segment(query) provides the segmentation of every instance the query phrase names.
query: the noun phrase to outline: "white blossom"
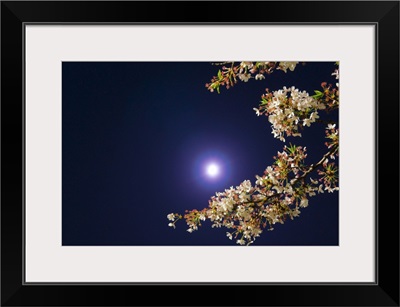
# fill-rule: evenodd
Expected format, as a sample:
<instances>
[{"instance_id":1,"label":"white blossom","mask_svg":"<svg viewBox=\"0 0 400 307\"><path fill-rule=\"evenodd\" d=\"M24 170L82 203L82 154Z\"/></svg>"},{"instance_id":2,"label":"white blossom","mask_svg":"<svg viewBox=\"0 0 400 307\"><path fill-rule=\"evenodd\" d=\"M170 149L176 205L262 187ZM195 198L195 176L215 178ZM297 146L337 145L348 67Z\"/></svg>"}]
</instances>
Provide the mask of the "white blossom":
<instances>
[{"instance_id":1,"label":"white blossom","mask_svg":"<svg viewBox=\"0 0 400 307\"><path fill-rule=\"evenodd\" d=\"M290 71L294 71L295 68L298 63L299 62L280 62L277 68L278 69L283 70L286 74L288 68Z\"/></svg>"},{"instance_id":2,"label":"white blossom","mask_svg":"<svg viewBox=\"0 0 400 307\"><path fill-rule=\"evenodd\" d=\"M260 73L261 74L258 74L255 76L255 80L260 80L265 79L265 76L264 75Z\"/></svg>"},{"instance_id":3,"label":"white blossom","mask_svg":"<svg viewBox=\"0 0 400 307\"><path fill-rule=\"evenodd\" d=\"M272 92L272 97L270 97L268 103L265 105L259 107L257 114L262 114L265 112L268 116L268 120L271 124L272 131L271 132L274 136L284 142L285 142L285 135L297 136L301 136L298 125L306 126L308 127L319 118L318 111L326 108L325 105L312 97L305 91L300 91L293 86L289 88L284 87L277 91ZM303 114L310 112L310 116L308 118Z\"/></svg>"},{"instance_id":4,"label":"white blossom","mask_svg":"<svg viewBox=\"0 0 400 307\"><path fill-rule=\"evenodd\" d=\"M238 76L241 81L248 82L248 81L251 77L251 74L249 73L241 73L239 74L238 75Z\"/></svg>"},{"instance_id":5,"label":"white blossom","mask_svg":"<svg viewBox=\"0 0 400 307\"><path fill-rule=\"evenodd\" d=\"M301 202L300 203L300 207L305 208L308 206L308 199L306 198L302 198Z\"/></svg>"},{"instance_id":6,"label":"white blossom","mask_svg":"<svg viewBox=\"0 0 400 307\"><path fill-rule=\"evenodd\" d=\"M243 239L239 239L239 241L238 239L236 243L241 245L245 245L245 241Z\"/></svg>"},{"instance_id":7,"label":"white blossom","mask_svg":"<svg viewBox=\"0 0 400 307\"><path fill-rule=\"evenodd\" d=\"M240 63L240 67L242 68L246 68L250 69L255 65L251 62L248 62L244 61Z\"/></svg>"},{"instance_id":8,"label":"white blossom","mask_svg":"<svg viewBox=\"0 0 400 307\"><path fill-rule=\"evenodd\" d=\"M306 126L310 127L311 123L311 120L307 118L303 120L303 125Z\"/></svg>"}]
</instances>

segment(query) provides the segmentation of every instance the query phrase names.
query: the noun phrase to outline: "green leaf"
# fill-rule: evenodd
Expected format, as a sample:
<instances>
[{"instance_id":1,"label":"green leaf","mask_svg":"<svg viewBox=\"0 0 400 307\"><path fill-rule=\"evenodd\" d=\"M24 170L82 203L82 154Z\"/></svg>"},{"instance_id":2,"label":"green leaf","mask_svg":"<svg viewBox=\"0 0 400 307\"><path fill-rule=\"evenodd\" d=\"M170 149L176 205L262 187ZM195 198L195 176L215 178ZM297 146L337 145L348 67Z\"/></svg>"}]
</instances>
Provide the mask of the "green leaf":
<instances>
[{"instance_id":1,"label":"green leaf","mask_svg":"<svg viewBox=\"0 0 400 307\"><path fill-rule=\"evenodd\" d=\"M318 99L322 98L324 95L324 93L320 91L316 90L314 90L315 94L315 95L312 96L313 98Z\"/></svg>"},{"instance_id":2,"label":"green leaf","mask_svg":"<svg viewBox=\"0 0 400 307\"><path fill-rule=\"evenodd\" d=\"M222 73L220 69L218 72L218 78L221 79L222 79Z\"/></svg>"},{"instance_id":3,"label":"green leaf","mask_svg":"<svg viewBox=\"0 0 400 307\"><path fill-rule=\"evenodd\" d=\"M297 148L296 145L293 145L290 143L289 142L290 146L287 147L290 153L294 154L295 153Z\"/></svg>"}]
</instances>

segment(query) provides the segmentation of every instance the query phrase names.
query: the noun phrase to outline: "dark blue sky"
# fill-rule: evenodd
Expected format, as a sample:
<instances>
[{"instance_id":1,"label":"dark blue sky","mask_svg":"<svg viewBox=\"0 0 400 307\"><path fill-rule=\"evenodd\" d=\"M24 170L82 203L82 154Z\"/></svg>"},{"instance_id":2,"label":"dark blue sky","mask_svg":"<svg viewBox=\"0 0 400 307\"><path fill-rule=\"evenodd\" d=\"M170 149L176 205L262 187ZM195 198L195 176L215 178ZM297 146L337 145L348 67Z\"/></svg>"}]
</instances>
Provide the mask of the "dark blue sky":
<instances>
[{"instance_id":1,"label":"dark blue sky","mask_svg":"<svg viewBox=\"0 0 400 307\"><path fill-rule=\"evenodd\" d=\"M220 94L209 92L204 86L219 69L208 62L63 62L62 68L62 245L237 245L226 237L226 229L211 228L208 221L196 232L188 233L185 221L178 222L175 230L168 226L167 213L183 213L185 209L203 209L212 195L248 179L254 183L256 174L261 175L266 167L273 163L273 157L285 144L273 138L268 118L264 116L257 117L253 109L257 106L267 86L271 91L290 85L306 91L320 90L321 81L336 83L331 74L335 68L334 63L309 62L304 66L298 65L294 72L277 71L262 81L251 80L247 83L240 83L228 90L222 89ZM300 217L275 227L275 231L265 231L252 245L339 245L338 193L325 193L309 199L309 207L303 209ZM326 152L323 124L314 124L303 132L303 138L287 138L287 143L307 146L309 164L314 163ZM203 170L206 162L212 158L219 161L223 170L219 179L212 181L204 177ZM338 114L329 115L337 120Z\"/></svg>"}]
</instances>

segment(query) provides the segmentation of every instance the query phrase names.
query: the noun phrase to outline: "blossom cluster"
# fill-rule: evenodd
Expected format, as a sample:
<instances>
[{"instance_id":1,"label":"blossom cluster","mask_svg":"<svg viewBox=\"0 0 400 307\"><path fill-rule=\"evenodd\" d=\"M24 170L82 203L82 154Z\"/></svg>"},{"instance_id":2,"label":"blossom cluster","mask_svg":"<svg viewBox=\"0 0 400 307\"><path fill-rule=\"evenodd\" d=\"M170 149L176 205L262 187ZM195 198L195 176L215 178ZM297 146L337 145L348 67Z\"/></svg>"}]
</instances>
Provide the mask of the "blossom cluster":
<instances>
[{"instance_id":1,"label":"blossom cluster","mask_svg":"<svg viewBox=\"0 0 400 307\"><path fill-rule=\"evenodd\" d=\"M322 166L322 170L318 168L317 172L320 177L319 181L322 182L326 190L330 193L334 192L339 190L338 181L338 168L335 162L337 155L338 157L338 152L335 154L331 154L323 161ZM324 143L330 149L334 148L338 148L339 144L339 132L337 128L336 129L336 124L329 124L325 130L326 138L330 140Z\"/></svg>"},{"instance_id":2,"label":"blossom cluster","mask_svg":"<svg viewBox=\"0 0 400 307\"><path fill-rule=\"evenodd\" d=\"M326 106L328 111L330 111L339 108L339 91L338 87L337 87L333 87L330 83L329 85L325 82L324 82L320 84L324 92L315 91L319 93L315 97L321 98ZM337 86L340 84L336 83ZM337 68L336 71L338 71Z\"/></svg>"},{"instance_id":3,"label":"blossom cluster","mask_svg":"<svg viewBox=\"0 0 400 307\"><path fill-rule=\"evenodd\" d=\"M326 108L325 104L311 96L305 91L301 91L295 87L285 88L272 92L266 89L267 93L262 95L261 99L261 103L258 108L254 108L258 116L263 115L268 116L268 119L271 124L272 132L275 138L285 142L285 136L301 136L300 129L305 126L309 127L313 123L319 118L318 110L322 110Z\"/></svg>"},{"instance_id":4,"label":"blossom cluster","mask_svg":"<svg viewBox=\"0 0 400 307\"><path fill-rule=\"evenodd\" d=\"M210 82L205 85L208 90L212 92L217 91L219 94L221 85L228 89L236 84L239 80L243 82L247 82L253 78L256 80L261 80L265 79L265 75L269 75L275 70L281 70L286 73L288 69L293 72L299 62L255 62L243 61L238 64L235 62L228 62L220 63L220 65L223 65L216 75L212 78Z\"/></svg>"}]
</instances>

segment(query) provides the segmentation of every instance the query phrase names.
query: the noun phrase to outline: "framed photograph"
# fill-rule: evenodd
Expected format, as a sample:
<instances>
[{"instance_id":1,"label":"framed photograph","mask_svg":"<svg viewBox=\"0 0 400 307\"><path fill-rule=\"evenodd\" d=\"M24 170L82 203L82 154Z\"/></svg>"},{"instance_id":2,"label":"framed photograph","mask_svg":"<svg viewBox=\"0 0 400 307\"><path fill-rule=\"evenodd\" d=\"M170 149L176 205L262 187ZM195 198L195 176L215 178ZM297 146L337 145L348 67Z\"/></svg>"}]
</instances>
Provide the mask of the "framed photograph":
<instances>
[{"instance_id":1,"label":"framed photograph","mask_svg":"<svg viewBox=\"0 0 400 307\"><path fill-rule=\"evenodd\" d=\"M399 306L399 150L399 1L391 1L87 1L1 1L1 127L2 131L1 230L1 306Z\"/></svg>"}]
</instances>

